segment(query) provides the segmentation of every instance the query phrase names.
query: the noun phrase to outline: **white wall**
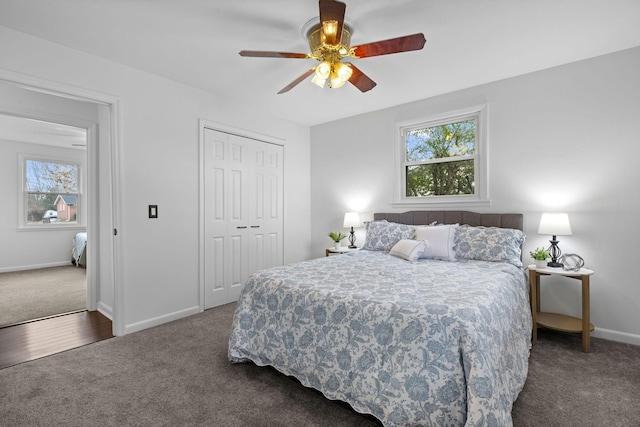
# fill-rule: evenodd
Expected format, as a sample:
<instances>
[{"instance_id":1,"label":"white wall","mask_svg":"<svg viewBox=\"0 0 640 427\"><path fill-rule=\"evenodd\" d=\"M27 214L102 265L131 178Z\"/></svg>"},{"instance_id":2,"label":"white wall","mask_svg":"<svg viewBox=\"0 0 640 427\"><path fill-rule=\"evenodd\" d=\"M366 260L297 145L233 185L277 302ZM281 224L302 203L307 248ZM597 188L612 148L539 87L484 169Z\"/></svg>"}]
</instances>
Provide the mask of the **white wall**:
<instances>
[{"instance_id":1,"label":"white wall","mask_svg":"<svg viewBox=\"0 0 640 427\"><path fill-rule=\"evenodd\" d=\"M101 93L117 98L120 102L121 214L118 237L123 247L122 286L124 292L122 296L125 331L131 332L192 313L199 307L198 246L198 119L204 119L284 139L285 167L285 262L292 262L308 258L310 254L309 129L215 96L166 79L4 28L0 26L0 70ZM148 204L158 204L158 219L147 219Z\"/></svg>"},{"instance_id":2,"label":"white wall","mask_svg":"<svg viewBox=\"0 0 640 427\"><path fill-rule=\"evenodd\" d=\"M569 213L574 235L559 237L561 249L566 253L579 253L585 260L586 266L595 270L591 283L591 318L596 327L594 335L640 344L640 292L635 273L638 240L640 236L640 201L637 185L640 180L640 138L637 123L640 113L640 48L628 50L489 84L376 112L316 126L311 129L312 252L319 257L330 244L327 231L341 229L343 213L350 210L369 212L401 212L411 209L394 209L389 205L393 200L395 123L486 103L489 109L489 179L491 207L470 209L482 212L519 212L525 215L526 242L524 260L529 262L528 251L537 246L548 246L549 237L536 234L541 212L547 211L565 211ZM541 280L543 311L555 311L579 317L581 312L579 281L545 278ZM359 236L359 246L365 241Z\"/></svg>"}]
</instances>

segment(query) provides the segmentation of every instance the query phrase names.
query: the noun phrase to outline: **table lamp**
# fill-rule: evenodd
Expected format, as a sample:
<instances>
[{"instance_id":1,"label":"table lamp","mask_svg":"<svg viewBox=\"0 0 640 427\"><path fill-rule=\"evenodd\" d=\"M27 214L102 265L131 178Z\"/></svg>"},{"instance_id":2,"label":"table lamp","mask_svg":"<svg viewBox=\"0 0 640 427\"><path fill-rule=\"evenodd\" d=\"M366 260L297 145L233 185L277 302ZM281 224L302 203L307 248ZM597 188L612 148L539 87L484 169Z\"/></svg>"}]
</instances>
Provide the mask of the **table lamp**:
<instances>
[{"instance_id":1,"label":"table lamp","mask_svg":"<svg viewBox=\"0 0 640 427\"><path fill-rule=\"evenodd\" d=\"M538 234L552 235L551 245L548 249L552 260L546 265L549 267L563 267L563 263L557 262L562 252L558 246L559 241L557 239L557 235L572 235L572 231L567 213L543 213L541 217L538 230Z\"/></svg>"}]
</instances>

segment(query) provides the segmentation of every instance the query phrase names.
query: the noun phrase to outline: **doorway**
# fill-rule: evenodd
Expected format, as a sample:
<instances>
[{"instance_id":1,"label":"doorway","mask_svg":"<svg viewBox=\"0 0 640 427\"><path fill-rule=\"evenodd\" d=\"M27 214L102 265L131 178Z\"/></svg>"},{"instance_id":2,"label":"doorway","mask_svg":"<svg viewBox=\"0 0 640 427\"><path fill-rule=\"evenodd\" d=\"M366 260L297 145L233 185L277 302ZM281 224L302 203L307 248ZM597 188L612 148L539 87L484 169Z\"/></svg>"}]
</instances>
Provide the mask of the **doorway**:
<instances>
[{"instance_id":1,"label":"doorway","mask_svg":"<svg viewBox=\"0 0 640 427\"><path fill-rule=\"evenodd\" d=\"M0 114L4 114L80 128L86 132L86 150L84 157L86 164L84 171L85 183L82 189L86 204L84 213L78 226L85 226L88 237L86 260L87 266L86 309L90 311L98 310L113 322L113 335L122 335L124 330L116 297L119 293L116 285L119 274L117 243L113 238L119 216L116 206L119 184L119 169L116 136L117 99L75 88L69 88L49 82L35 82L29 77L27 82L20 82L20 76L11 73L5 80L0 69ZM20 230L20 221L25 208L17 206L9 212L23 211L13 215L14 232L32 240L34 233ZM0 247L4 254L11 252L11 248L4 248ZM11 266L0 265L0 271ZM14 176L15 183L19 180L17 172ZM71 263L71 252L69 252L69 263ZM46 247L37 250L47 251ZM4 263L13 264L5 259ZM14 190L12 199L16 199Z\"/></svg>"},{"instance_id":2,"label":"doorway","mask_svg":"<svg viewBox=\"0 0 640 427\"><path fill-rule=\"evenodd\" d=\"M0 271L0 327L80 310L87 310L86 264L74 268L72 264L74 247L72 241L86 235L87 187L86 181L87 157L86 149L88 136L86 129L14 115L0 114L0 152L3 156L2 173L14 174L14 179L3 178L0 191L3 195L5 215L18 214L18 229L13 221L1 221L0 232L4 236L2 246L3 261ZM77 245L84 252L85 246ZM17 193L19 197L7 197Z\"/></svg>"}]
</instances>

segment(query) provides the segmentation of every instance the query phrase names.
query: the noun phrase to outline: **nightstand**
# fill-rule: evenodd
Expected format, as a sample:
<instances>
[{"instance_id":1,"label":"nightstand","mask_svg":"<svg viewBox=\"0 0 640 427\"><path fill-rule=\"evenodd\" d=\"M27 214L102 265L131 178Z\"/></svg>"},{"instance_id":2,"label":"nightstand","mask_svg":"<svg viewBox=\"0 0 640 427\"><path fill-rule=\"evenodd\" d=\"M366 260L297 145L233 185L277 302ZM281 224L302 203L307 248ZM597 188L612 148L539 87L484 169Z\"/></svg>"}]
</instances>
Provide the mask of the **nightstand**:
<instances>
[{"instance_id":1,"label":"nightstand","mask_svg":"<svg viewBox=\"0 0 640 427\"><path fill-rule=\"evenodd\" d=\"M590 277L594 272L589 269L583 268L577 271L568 271L561 268L538 268L534 265L528 265L532 316L533 325L532 330L532 340L534 343L537 339L537 328L538 326L561 331L582 333L582 352L590 352L590 332L594 330L594 325L590 323ZM580 280L582 284L582 313L580 318L554 313L540 312L540 276L558 275Z\"/></svg>"},{"instance_id":2,"label":"nightstand","mask_svg":"<svg viewBox=\"0 0 640 427\"><path fill-rule=\"evenodd\" d=\"M359 248L352 249L347 247L342 247L339 249L331 248L327 248L325 251L325 256L344 254L352 252L355 252L359 250Z\"/></svg>"}]
</instances>

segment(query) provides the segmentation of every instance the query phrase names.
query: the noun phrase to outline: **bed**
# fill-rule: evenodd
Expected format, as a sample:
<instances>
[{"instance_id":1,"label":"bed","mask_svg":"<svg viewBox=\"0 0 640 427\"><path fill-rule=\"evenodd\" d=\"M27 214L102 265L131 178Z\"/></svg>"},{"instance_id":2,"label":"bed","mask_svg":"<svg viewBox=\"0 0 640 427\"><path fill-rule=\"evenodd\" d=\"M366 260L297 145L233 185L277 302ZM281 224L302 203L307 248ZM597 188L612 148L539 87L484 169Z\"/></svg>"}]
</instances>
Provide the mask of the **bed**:
<instances>
[{"instance_id":1,"label":"bed","mask_svg":"<svg viewBox=\"0 0 640 427\"><path fill-rule=\"evenodd\" d=\"M81 266L86 268L86 254L87 232L80 232L75 235L72 242L71 261L72 264L79 267Z\"/></svg>"},{"instance_id":2,"label":"bed","mask_svg":"<svg viewBox=\"0 0 640 427\"><path fill-rule=\"evenodd\" d=\"M237 303L229 345L229 360L234 363L252 362L260 366L270 366L323 393L327 398L346 402L359 412L375 416L386 426L427 425L466 426L511 426L511 408L526 380L531 339L531 318L527 281L521 264L522 214L481 214L464 211L414 211L401 214L375 214L362 250L342 255L316 259L257 272L249 278ZM416 256L415 246L423 250Z\"/></svg>"}]
</instances>

